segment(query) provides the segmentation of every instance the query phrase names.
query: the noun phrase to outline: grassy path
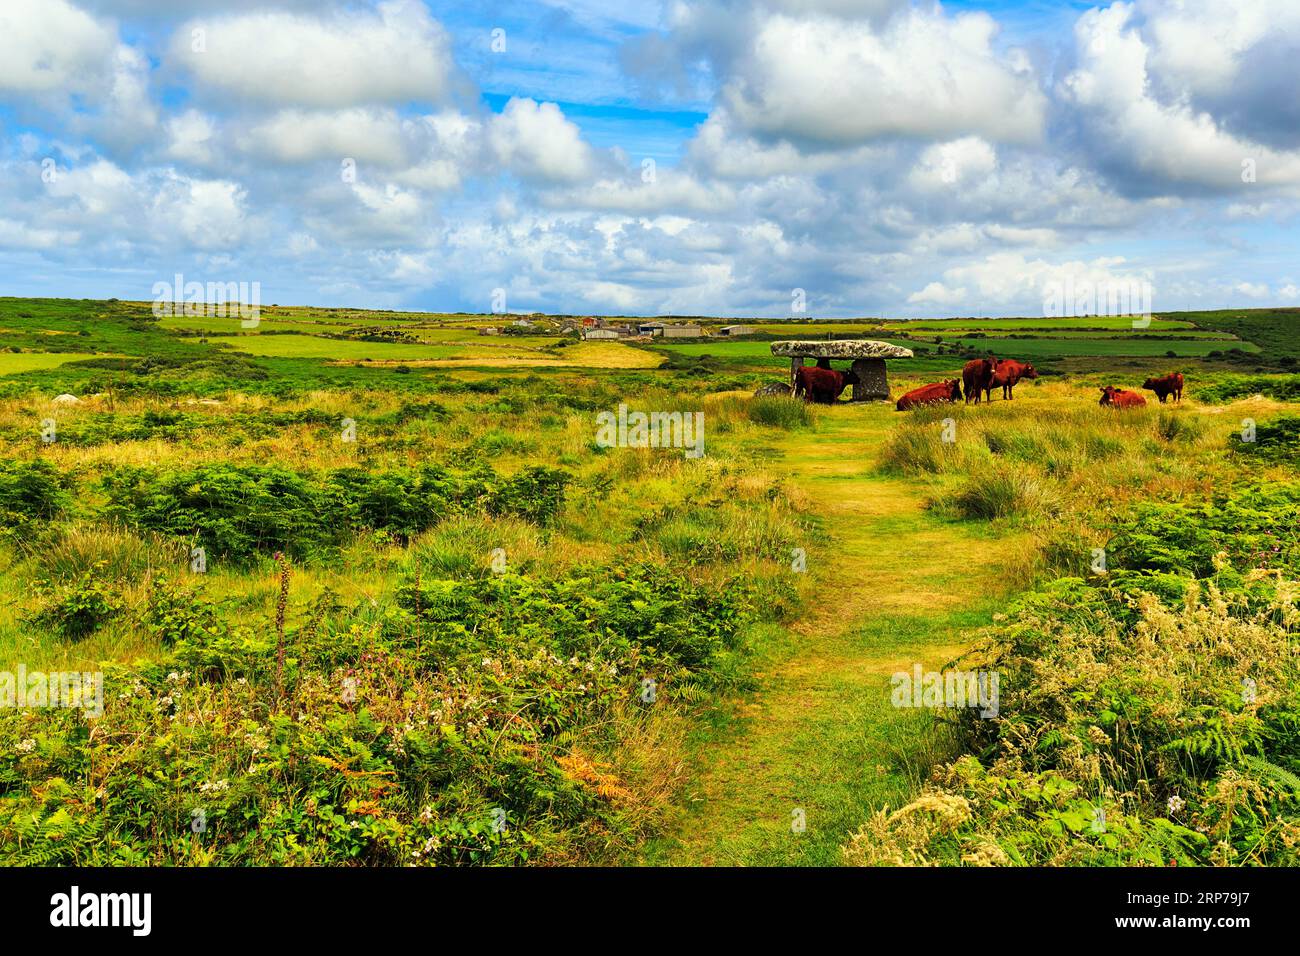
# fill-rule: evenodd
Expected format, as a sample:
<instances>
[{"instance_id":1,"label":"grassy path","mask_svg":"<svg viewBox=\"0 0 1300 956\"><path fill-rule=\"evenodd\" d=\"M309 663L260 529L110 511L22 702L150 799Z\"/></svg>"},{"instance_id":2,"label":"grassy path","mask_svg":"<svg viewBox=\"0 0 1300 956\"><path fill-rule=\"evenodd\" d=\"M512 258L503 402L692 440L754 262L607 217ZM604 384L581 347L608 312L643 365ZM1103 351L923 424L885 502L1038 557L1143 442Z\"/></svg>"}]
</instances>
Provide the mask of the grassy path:
<instances>
[{"instance_id":1,"label":"grassy path","mask_svg":"<svg viewBox=\"0 0 1300 956\"><path fill-rule=\"evenodd\" d=\"M900 804L912 788L908 762L924 752L920 714L891 707L889 675L918 663L937 670L960 653L970 629L985 625L1005 589L1007 544L995 549L979 527L944 521L924 511L926 487L916 480L873 475L877 447L896 422L892 409L876 405L845 407L823 417L819 432L790 433L779 445L784 469L809 497L824 520L823 541L808 550L808 573L814 576L816 602L796 626L771 635L761 649L760 690L713 713L695 739L696 768L682 808L666 835L647 846L642 863L668 865L836 865L840 846L875 807ZM795 809L803 810L807 829L796 834L791 826Z\"/></svg>"}]
</instances>

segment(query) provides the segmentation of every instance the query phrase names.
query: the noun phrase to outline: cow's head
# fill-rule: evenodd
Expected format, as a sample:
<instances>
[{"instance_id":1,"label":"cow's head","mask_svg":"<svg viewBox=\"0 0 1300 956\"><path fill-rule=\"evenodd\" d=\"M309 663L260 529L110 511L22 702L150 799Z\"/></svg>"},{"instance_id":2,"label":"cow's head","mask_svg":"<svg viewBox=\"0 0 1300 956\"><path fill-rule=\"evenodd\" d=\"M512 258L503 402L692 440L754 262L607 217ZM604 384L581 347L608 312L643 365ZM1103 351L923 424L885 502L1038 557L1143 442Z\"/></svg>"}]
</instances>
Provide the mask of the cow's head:
<instances>
[{"instance_id":1,"label":"cow's head","mask_svg":"<svg viewBox=\"0 0 1300 956\"><path fill-rule=\"evenodd\" d=\"M962 399L963 395L960 381L956 379L946 381L950 394L951 401L958 401Z\"/></svg>"},{"instance_id":2,"label":"cow's head","mask_svg":"<svg viewBox=\"0 0 1300 956\"><path fill-rule=\"evenodd\" d=\"M1107 405L1112 403L1114 397L1119 390L1112 386L1108 386L1101 388L1102 396L1099 403L1101 405Z\"/></svg>"},{"instance_id":3,"label":"cow's head","mask_svg":"<svg viewBox=\"0 0 1300 956\"><path fill-rule=\"evenodd\" d=\"M1155 378L1149 377L1143 382L1142 388L1145 389L1152 390L1156 388L1157 382Z\"/></svg>"},{"instance_id":4,"label":"cow's head","mask_svg":"<svg viewBox=\"0 0 1300 956\"><path fill-rule=\"evenodd\" d=\"M846 385L857 385L862 384L858 375L851 367L841 373Z\"/></svg>"},{"instance_id":5,"label":"cow's head","mask_svg":"<svg viewBox=\"0 0 1300 956\"><path fill-rule=\"evenodd\" d=\"M1025 364L1021 374L1021 378L1034 379L1039 378L1039 374L1031 364Z\"/></svg>"}]
</instances>

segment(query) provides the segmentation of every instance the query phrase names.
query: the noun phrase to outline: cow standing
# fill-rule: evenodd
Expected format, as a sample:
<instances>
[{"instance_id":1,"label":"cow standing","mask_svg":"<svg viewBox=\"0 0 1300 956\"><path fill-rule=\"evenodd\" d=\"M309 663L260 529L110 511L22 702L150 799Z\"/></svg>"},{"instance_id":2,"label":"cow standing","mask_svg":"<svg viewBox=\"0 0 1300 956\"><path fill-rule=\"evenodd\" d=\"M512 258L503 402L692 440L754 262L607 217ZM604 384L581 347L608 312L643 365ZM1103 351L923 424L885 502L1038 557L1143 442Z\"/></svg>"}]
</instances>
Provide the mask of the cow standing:
<instances>
[{"instance_id":1,"label":"cow standing","mask_svg":"<svg viewBox=\"0 0 1300 956\"><path fill-rule=\"evenodd\" d=\"M796 369L794 395L808 401L821 404L834 404L846 386L859 383L857 377L852 371L844 372L816 367L802 366Z\"/></svg>"},{"instance_id":2,"label":"cow standing","mask_svg":"<svg viewBox=\"0 0 1300 956\"><path fill-rule=\"evenodd\" d=\"M975 404L980 404L981 394L987 392L990 387L990 383L1000 362L994 357L990 356L983 359L973 360L966 363L963 368L962 379L965 391L965 401L969 404L973 399Z\"/></svg>"},{"instance_id":3,"label":"cow standing","mask_svg":"<svg viewBox=\"0 0 1300 956\"><path fill-rule=\"evenodd\" d=\"M1003 399L1008 400L1012 399L1014 386L1022 379L1036 379L1039 375L1032 365L1027 363L1021 363L1015 360L1002 360L997 363L995 371L989 382L985 396L991 401L991 390L995 387L1002 387Z\"/></svg>"},{"instance_id":4,"label":"cow standing","mask_svg":"<svg viewBox=\"0 0 1300 956\"><path fill-rule=\"evenodd\" d=\"M1173 395L1176 402L1181 402L1184 380L1181 373L1175 372L1159 378L1148 377L1141 388L1154 391L1159 399L1160 403L1164 404L1169 395Z\"/></svg>"},{"instance_id":5,"label":"cow standing","mask_svg":"<svg viewBox=\"0 0 1300 956\"><path fill-rule=\"evenodd\" d=\"M963 398L961 384L958 380L954 379L939 383L926 385L908 392L899 399L896 405L897 410L902 411L924 405L958 401Z\"/></svg>"},{"instance_id":6,"label":"cow standing","mask_svg":"<svg viewBox=\"0 0 1300 956\"><path fill-rule=\"evenodd\" d=\"M1143 396L1136 392L1123 389L1118 389L1112 386L1107 386L1101 389L1102 395L1098 405L1119 408L1129 408L1144 407L1146 402Z\"/></svg>"}]
</instances>

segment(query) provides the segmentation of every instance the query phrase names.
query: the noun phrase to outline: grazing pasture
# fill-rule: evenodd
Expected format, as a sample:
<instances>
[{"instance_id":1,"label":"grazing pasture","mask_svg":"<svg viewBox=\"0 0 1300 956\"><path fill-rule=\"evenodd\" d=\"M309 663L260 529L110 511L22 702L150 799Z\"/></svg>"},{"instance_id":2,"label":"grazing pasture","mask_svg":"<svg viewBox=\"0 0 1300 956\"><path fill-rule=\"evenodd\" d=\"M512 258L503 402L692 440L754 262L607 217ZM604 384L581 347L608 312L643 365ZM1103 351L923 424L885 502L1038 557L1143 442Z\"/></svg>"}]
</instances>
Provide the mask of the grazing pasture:
<instances>
[{"instance_id":1,"label":"grazing pasture","mask_svg":"<svg viewBox=\"0 0 1300 956\"><path fill-rule=\"evenodd\" d=\"M102 692L61 707L0 705L0 860L22 864L193 865L749 864L1128 865L1299 864L1300 682L1294 650L1300 557L1300 380L1280 347L1293 313L1161 317L1131 333L1125 319L761 322L745 341L581 341L544 316L544 334L478 336L503 318L267 307L256 330L217 317L154 318L147 303L0 299L0 674L99 674ZM818 405L753 391L787 378L771 339L876 336L915 350L915 359L890 360L891 401ZM905 391L953 378L988 350L1036 366L1009 400L893 408ZM956 670L1000 675L997 715L896 696L897 675ZM596 415L620 408L703 421L704 456L682 443L600 439ZM1177 370L1186 378L1182 402L1115 411L1097 406L1101 387L1131 389Z\"/></svg>"}]
</instances>

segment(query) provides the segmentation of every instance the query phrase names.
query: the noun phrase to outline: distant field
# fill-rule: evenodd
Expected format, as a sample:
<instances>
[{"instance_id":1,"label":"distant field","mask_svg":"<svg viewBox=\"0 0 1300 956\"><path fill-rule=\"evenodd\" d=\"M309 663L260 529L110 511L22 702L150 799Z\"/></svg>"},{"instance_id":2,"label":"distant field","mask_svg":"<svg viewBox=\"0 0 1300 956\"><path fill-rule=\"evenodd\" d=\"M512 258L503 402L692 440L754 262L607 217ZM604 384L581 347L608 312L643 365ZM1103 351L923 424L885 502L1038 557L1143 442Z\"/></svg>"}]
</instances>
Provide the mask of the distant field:
<instances>
[{"instance_id":1,"label":"distant field","mask_svg":"<svg viewBox=\"0 0 1300 956\"><path fill-rule=\"evenodd\" d=\"M404 360L454 359L478 356L502 358L510 357L527 358L530 350L519 348L484 346L475 349L462 345L397 343L328 338L306 335L259 335L227 340L232 350L263 357L311 358L345 360L399 361Z\"/></svg>"},{"instance_id":2,"label":"distant field","mask_svg":"<svg viewBox=\"0 0 1300 956\"><path fill-rule=\"evenodd\" d=\"M260 357L275 358L307 358L346 362L404 363L498 367L546 367L653 368L663 360L659 356L618 343L578 343L553 353L536 346L515 345L505 338L487 338L455 344L421 344L374 342L299 335L244 336L231 342L231 349ZM531 338L519 341L549 343L556 340Z\"/></svg>"},{"instance_id":3,"label":"distant field","mask_svg":"<svg viewBox=\"0 0 1300 956\"><path fill-rule=\"evenodd\" d=\"M0 375L8 375L55 368L70 362L96 358L104 358L109 356L80 353L45 353L25 352L23 353L0 353Z\"/></svg>"},{"instance_id":4,"label":"distant field","mask_svg":"<svg viewBox=\"0 0 1300 956\"><path fill-rule=\"evenodd\" d=\"M1212 352L1234 347L1246 352L1258 352L1259 348L1252 343L1211 339L1193 339L1177 341L1135 338L1064 338L1002 339L986 343L982 340L964 340L964 344L979 350L989 349L1009 357L1128 356L1165 356L1170 350L1180 357L1202 357ZM770 342L754 341L738 342L712 341L696 343L655 344L657 348L692 356L709 354L720 358L748 359L785 365L787 359L771 356ZM882 340L904 347L916 349L918 342L887 337Z\"/></svg>"},{"instance_id":5,"label":"distant field","mask_svg":"<svg viewBox=\"0 0 1300 956\"><path fill-rule=\"evenodd\" d=\"M964 318L904 321L899 320L796 322L765 322L749 323L757 326L758 331L784 333L814 332L821 333L829 331L848 333L884 329L890 331L954 331L1005 330L1009 331L1075 329L1133 330L1131 317L1069 317L1056 319L1040 318ZM1192 328L1194 323L1186 320L1169 320L1154 316L1148 329L1152 331Z\"/></svg>"}]
</instances>

